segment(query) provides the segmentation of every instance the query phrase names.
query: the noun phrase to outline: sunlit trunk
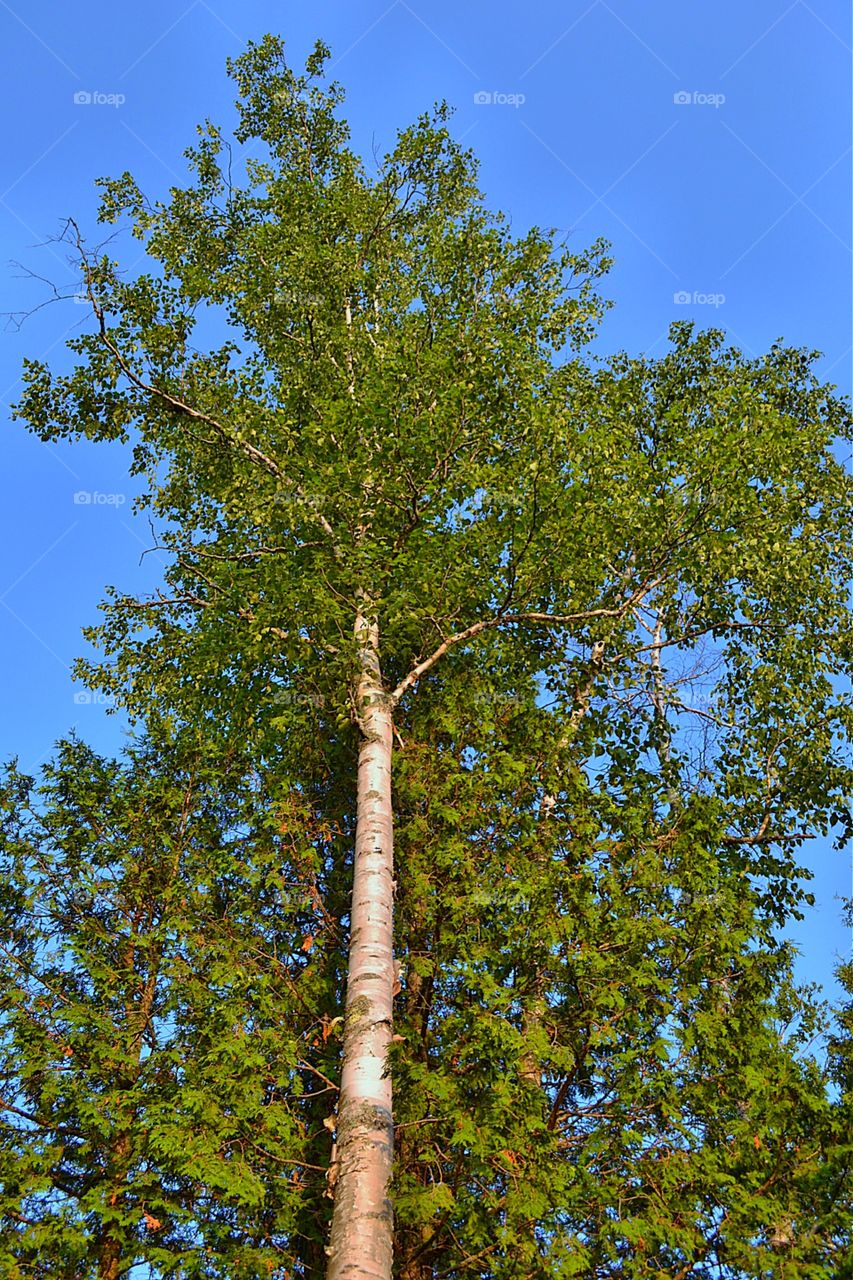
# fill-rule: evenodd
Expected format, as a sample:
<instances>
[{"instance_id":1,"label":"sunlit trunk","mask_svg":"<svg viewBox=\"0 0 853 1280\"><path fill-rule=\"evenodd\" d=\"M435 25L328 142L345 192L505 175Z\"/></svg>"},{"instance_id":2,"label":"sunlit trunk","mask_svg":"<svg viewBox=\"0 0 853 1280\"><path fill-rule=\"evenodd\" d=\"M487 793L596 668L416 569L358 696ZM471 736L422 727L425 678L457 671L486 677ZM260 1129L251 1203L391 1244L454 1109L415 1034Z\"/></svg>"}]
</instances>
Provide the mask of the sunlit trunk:
<instances>
[{"instance_id":1,"label":"sunlit trunk","mask_svg":"<svg viewBox=\"0 0 853 1280\"><path fill-rule=\"evenodd\" d=\"M357 818L341 1088L337 1116L334 1206L327 1274L328 1280L390 1280L392 1271L393 1224L389 1193L393 1154L392 1092L388 1064L395 976L393 956L393 835L391 786L392 708L382 684L377 623L360 613L355 624L360 653L360 673L356 690L357 709L362 737L358 759Z\"/></svg>"}]
</instances>

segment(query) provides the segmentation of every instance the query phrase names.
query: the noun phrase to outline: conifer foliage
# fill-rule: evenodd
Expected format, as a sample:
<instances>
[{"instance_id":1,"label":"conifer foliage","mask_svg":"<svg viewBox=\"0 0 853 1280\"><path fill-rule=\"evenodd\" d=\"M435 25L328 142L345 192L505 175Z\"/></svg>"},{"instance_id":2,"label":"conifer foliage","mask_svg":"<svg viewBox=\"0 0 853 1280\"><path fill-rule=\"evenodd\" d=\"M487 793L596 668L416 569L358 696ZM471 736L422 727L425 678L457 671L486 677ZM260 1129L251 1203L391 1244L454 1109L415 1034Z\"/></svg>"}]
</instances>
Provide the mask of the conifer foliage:
<instances>
[{"instance_id":1,"label":"conifer foliage","mask_svg":"<svg viewBox=\"0 0 853 1280\"><path fill-rule=\"evenodd\" d=\"M308 1248L330 1142L322 1123L335 1093L321 1066L334 1064L317 1010L328 1006L329 977L316 961L327 927L318 903L307 836L293 846L293 806L277 805L222 761L212 768L139 743L121 762L105 761L76 740L62 743L39 787L12 768L2 790L0 966L0 1192L2 1272L11 1277L117 1280L138 1259L159 1275L242 1277L284 1273L294 1265L294 1239L300 1224Z\"/></svg>"}]
</instances>

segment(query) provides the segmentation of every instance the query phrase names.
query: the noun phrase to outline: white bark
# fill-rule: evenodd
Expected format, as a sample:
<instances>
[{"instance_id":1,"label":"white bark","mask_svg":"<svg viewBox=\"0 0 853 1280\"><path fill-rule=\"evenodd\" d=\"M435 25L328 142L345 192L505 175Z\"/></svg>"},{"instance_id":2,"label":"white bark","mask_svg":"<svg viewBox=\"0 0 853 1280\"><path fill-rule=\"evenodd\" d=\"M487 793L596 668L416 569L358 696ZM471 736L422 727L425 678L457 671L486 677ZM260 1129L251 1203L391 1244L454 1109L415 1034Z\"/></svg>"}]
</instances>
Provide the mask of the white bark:
<instances>
[{"instance_id":1,"label":"white bark","mask_svg":"<svg viewBox=\"0 0 853 1280\"><path fill-rule=\"evenodd\" d=\"M391 789L392 703L383 688L379 657L378 626L360 614L355 625L360 648L360 669L356 702L362 737L358 761L357 814L342 1074L337 1119L337 1167L327 1280L392 1280L393 1223L389 1192L393 1155L392 1094L388 1063L395 975L393 956L393 834Z\"/></svg>"}]
</instances>

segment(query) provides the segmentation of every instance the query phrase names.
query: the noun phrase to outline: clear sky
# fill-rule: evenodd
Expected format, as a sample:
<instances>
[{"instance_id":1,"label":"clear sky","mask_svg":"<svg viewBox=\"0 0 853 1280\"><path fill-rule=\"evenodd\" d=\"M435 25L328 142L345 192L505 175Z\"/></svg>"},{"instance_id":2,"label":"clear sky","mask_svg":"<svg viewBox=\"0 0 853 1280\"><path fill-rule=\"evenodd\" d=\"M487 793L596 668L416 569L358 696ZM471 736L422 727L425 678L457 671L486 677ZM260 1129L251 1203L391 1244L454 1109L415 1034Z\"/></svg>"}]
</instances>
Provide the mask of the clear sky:
<instances>
[{"instance_id":1,"label":"clear sky","mask_svg":"<svg viewBox=\"0 0 853 1280\"><path fill-rule=\"evenodd\" d=\"M612 242L616 262L606 290L615 303L600 337L603 348L660 353L670 321L678 316L724 327L743 350L758 353L777 338L822 350L821 372L848 393L851 385L851 16L849 0L545 0L520 6L501 0L316 0L309 4L272 4L266 0L118 3L0 0L4 158L0 183L2 311L25 312L46 299L50 288L23 276L16 262L58 284L72 278L62 248L49 242L70 214L96 237L94 177L130 170L154 198L184 178L182 154L204 116L227 126L233 121L233 86L224 74L224 59L267 31L281 32L298 67L318 36L332 46L334 74L346 87L355 143L368 154L439 98L458 107L453 130L480 155L482 186L520 230L534 223L565 229L578 247L603 234ZM125 454L120 447L41 445L18 424L4 425L0 601L3 684L0 756L16 755L32 771L71 726L103 751L117 748L121 727L72 683L68 664L84 648L79 628L93 620L106 583L143 591L157 581L158 566L147 525L131 516ZM805 855L816 871L817 907L797 933L805 976L827 982L835 959L850 952L837 897L850 893L850 859L815 844ZM0 334L0 399L4 418L17 393L24 354L64 364L63 342L80 323L83 310L70 301L45 307ZM131 266L139 247L128 241L122 259Z\"/></svg>"}]
</instances>

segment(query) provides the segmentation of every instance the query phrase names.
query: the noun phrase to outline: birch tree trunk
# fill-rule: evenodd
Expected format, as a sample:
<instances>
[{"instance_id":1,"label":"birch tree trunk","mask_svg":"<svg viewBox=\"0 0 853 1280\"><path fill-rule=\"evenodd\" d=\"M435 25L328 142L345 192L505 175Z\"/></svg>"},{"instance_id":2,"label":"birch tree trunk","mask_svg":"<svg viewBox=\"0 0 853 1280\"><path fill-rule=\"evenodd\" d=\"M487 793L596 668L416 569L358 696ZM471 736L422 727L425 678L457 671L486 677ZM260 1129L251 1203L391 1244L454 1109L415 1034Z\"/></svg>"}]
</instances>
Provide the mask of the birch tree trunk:
<instances>
[{"instance_id":1,"label":"birch tree trunk","mask_svg":"<svg viewBox=\"0 0 853 1280\"><path fill-rule=\"evenodd\" d=\"M389 1192L393 1155L392 1089L388 1066L395 973L393 955L393 832L391 786L392 706L381 679L378 624L361 611L356 620L356 637L359 643L360 671L355 692L362 739L358 758L357 813L342 1073L337 1117L333 1215L326 1280L392 1280L393 1223Z\"/></svg>"}]
</instances>

